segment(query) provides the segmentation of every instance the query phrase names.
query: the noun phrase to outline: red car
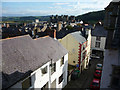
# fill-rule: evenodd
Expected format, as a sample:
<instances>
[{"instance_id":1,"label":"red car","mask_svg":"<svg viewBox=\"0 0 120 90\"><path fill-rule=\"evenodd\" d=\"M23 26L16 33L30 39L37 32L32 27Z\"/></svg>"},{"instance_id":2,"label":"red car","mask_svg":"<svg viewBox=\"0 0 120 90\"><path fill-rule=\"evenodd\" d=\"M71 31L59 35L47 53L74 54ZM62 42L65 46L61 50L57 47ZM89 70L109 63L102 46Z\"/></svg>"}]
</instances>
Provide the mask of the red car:
<instances>
[{"instance_id":1,"label":"red car","mask_svg":"<svg viewBox=\"0 0 120 90\"><path fill-rule=\"evenodd\" d=\"M100 70L96 70L94 74L94 75L96 78L100 78L101 76L102 71Z\"/></svg>"},{"instance_id":2,"label":"red car","mask_svg":"<svg viewBox=\"0 0 120 90\"><path fill-rule=\"evenodd\" d=\"M94 78L90 86L90 88L94 88L97 89L95 88L99 89L100 87L100 79L96 79Z\"/></svg>"}]
</instances>

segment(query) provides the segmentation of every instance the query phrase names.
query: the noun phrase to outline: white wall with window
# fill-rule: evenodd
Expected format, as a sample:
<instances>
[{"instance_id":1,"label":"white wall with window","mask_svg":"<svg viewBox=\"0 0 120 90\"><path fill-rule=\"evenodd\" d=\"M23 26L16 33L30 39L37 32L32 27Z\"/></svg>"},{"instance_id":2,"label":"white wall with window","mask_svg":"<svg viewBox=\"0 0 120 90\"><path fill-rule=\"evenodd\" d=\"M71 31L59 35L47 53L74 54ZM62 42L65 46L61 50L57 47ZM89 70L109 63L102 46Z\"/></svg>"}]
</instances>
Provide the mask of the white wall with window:
<instances>
[{"instance_id":1,"label":"white wall with window","mask_svg":"<svg viewBox=\"0 0 120 90\"><path fill-rule=\"evenodd\" d=\"M67 86L67 77L68 61L68 55L67 53L64 57L60 57L62 58L60 59L56 62L52 62L52 64L51 66L51 61L48 62L41 67L36 70L32 73L31 74L31 75L20 81L10 88L20 88L22 90L23 88L27 88L23 90L25 90L33 88L41 88L41 90L44 90L44 88L61 88L65 87L66 84ZM62 76L62 80L61 78Z\"/></svg>"},{"instance_id":2,"label":"white wall with window","mask_svg":"<svg viewBox=\"0 0 120 90\"><path fill-rule=\"evenodd\" d=\"M102 37L92 36L92 40L91 45L92 48L96 48L97 49L98 48L102 50L104 50L105 46L106 37ZM99 46L100 44L100 48ZM99 44L98 45L98 43L99 43Z\"/></svg>"},{"instance_id":3,"label":"white wall with window","mask_svg":"<svg viewBox=\"0 0 120 90\"><path fill-rule=\"evenodd\" d=\"M67 86L67 76L68 62L68 54L65 55L65 56L60 59L56 62L56 72L54 72L51 76L51 83L55 81L56 79L56 88L61 88L65 87L66 84ZM59 83L59 79L62 74L63 74L63 81L62 79L61 83Z\"/></svg>"},{"instance_id":4,"label":"white wall with window","mask_svg":"<svg viewBox=\"0 0 120 90\"><path fill-rule=\"evenodd\" d=\"M100 51L104 52L103 53L103 56L104 54L105 48L104 50L105 47L106 37L102 37L98 36L100 37L96 36L92 36L91 47L91 51L93 55L95 50Z\"/></svg>"}]
</instances>

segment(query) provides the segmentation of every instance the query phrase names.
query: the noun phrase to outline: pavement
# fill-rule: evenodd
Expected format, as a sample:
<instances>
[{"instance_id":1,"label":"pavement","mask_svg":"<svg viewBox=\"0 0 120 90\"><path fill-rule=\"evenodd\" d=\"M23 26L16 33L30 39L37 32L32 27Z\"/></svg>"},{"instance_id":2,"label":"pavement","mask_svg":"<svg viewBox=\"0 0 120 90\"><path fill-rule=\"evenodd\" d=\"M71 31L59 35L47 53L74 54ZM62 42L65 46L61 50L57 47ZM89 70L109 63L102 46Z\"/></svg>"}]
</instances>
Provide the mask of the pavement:
<instances>
[{"instance_id":1,"label":"pavement","mask_svg":"<svg viewBox=\"0 0 120 90\"><path fill-rule=\"evenodd\" d=\"M103 64L103 59L91 59L90 62L91 66L89 67L87 67L89 68L82 71L84 72L81 73L79 78L75 80L72 80L69 82L68 83L65 87L65 88L62 89L65 90L63 89L74 88L82 88L87 90L89 87L93 79L95 70L96 64L101 63Z\"/></svg>"}]
</instances>

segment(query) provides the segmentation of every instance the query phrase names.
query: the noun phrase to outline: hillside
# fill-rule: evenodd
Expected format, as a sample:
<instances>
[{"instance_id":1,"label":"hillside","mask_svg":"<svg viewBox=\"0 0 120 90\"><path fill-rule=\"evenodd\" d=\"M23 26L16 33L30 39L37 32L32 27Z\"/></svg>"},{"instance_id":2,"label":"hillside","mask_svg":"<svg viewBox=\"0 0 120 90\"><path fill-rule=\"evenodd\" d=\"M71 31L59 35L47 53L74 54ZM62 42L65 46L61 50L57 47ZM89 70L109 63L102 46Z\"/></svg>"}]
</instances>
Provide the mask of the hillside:
<instances>
[{"instance_id":1,"label":"hillside","mask_svg":"<svg viewBox=\"0 0 120 90\"><path fill-rule=\"evenodd\" d=\"M31 22L35 20L35 19L39 19L41 21L48 21L49 20L49 16L24 16L22 17L2 17L2 21L4 21L2 22L7 21L20 22Z\"/></svg>"},{"instance_id":2,"label":"hillside","mask_svg":"<svg viewBox=\"0 0 120 90\"><path fill-rule=\"evenodd\" d=\"M102 21L104 20L105 12L104 10L101 11L91 12L81 15L77 16L76 19L79 20L77 19L85 21L89 23L93 23L91 24L98 22L99 20Z\"/></svg>"},{"instance_id":3,"label":"hillside","mask_svg":"<svg viewBox=\"0 0 120 90\"><path fill-rule=\"evenodd\" d=\"M80 19L78 20L82 20L89 23L93 24L99 21L99 20L103 21L104 19L105 11L103 10L101 11L91 12L81 15L77 16L76 19L76 20ZM8 23L8 21L13 22L31 22L35 20L35 19L39 19L41 21L49 21L50 20L50 16L26 16L22 17L2 17L2 21L5 22L7 21Z\"/></svg>"}]
</instances>

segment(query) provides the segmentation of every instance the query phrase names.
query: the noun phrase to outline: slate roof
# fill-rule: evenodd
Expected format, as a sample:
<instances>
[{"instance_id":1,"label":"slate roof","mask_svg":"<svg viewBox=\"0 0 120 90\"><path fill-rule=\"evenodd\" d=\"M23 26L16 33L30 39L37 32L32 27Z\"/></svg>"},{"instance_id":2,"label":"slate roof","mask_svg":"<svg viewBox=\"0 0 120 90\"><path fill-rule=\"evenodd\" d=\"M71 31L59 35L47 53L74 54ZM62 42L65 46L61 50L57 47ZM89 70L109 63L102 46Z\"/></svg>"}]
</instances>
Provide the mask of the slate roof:
<instances>
[{"instance_id":1,"label":"slate roof","mask_svg":"<svg viewBox=\"0 0 120 90\"><path fill-rule=\"evenodd\" d=\"M82 43L86 42L86 41L85 37L83 37L81 32L80 31L76 31L78 32L70 33L78 42L82 44Z\"/></svg>"},{"instance_id":2,"label":"slate roof","mask_svg":"<svg viewBox=\"0 0 120 90\"><path fill-rule=\"evenodd\" d=\"M92 36L96 36L107 37L107 30L105 30L103 26L99 25L97 25L96 24L95 29L92 30L91 34Z\"/></svg>"},{"instance_id":3,"label":"slate roof","mask_svg":"<svg viewBox=\"0 0 120 90\"><path fill-rule=\"evenodd\" d=\"M3 78L2 83L3 88L7 88L23 78L28 75L32 72L40 67L52 59L55 62L60 59L66 54L67 54L67 50L56 40L52 39L53 38L47 37L41 38L34 40L28 35L24 36L20 36L16 38L16 37L11 39L7 39L0 41L1 43L2 41L2 80Z\"/></svg>"}]
</instances>

